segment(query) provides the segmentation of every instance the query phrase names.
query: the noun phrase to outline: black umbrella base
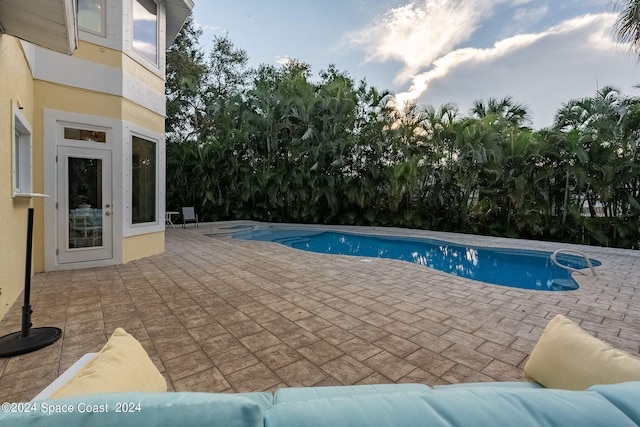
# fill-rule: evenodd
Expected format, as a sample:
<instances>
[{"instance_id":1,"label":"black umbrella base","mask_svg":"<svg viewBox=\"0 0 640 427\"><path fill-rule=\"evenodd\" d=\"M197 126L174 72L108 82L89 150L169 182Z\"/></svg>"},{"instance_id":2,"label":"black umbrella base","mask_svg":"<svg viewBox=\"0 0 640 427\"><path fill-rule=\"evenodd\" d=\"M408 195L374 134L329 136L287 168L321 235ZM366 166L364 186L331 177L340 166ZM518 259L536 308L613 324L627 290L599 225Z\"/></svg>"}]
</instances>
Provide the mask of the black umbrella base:
<instances>
[{"instance_id":1,"label":"black umbrella base","mask_svg":"<svg viewBox=\"0 0 640 427\"><path fill-rule=\"evenodd\" d=\"M0 337L0 357L9 357L32 352L50 345L57 341L62 335L61 329L54 327L42 327L38 328L29 329L29 333L27 337L22 337L22 332L20 331Z\"/></svg>"}]
</instances>

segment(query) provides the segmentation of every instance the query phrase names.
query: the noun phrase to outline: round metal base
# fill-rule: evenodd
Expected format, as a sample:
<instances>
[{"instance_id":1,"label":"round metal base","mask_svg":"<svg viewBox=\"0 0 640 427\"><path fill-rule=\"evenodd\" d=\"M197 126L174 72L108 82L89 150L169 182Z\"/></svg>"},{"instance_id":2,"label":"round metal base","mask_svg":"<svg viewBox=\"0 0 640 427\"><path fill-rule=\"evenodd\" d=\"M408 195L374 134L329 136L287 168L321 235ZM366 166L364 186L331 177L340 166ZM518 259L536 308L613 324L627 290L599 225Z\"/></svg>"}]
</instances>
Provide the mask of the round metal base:
<instances>
[{"instance_id":1,"label":"round metal base","mask_svg":"<svg viewBox=\"0 0 640 427\"><path fill-rule=\"evenodd\" d=\"M62 334L61 329L54 327L42 327L30 329L28 337L22 337L22 332L20 331L0 337L0 357L9 357L32 352L52 344L58 340Z\"/></svg>"}]
</instances>

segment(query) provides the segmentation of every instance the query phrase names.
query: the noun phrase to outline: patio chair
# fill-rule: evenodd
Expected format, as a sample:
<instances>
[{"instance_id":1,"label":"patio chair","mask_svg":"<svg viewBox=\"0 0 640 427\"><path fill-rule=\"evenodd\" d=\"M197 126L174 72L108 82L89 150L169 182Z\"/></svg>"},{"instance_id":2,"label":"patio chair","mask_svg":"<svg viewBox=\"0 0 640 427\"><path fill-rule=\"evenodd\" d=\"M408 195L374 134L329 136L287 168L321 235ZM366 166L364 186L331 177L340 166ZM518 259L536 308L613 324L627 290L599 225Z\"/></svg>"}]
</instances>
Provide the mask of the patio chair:
<instances>
[{"instance_id":1,"label":"patio chair","mask_svg":"<svg viewBox=\"0 0 640 427\"><path fill-rule=\"evenodd\" d=\"M70 244L75 248L94 247L101 244L102 236L102 209L80 208L78 209L71 209L69 212L69 226Z\"/></svg>"},{"instance_id":2,"label":"patio chair","mask_svg":"<svg viewBox=\"0 0 640 427\"><path fill-rule=\"evenodd\" d=\"M195 223L197 229L198 225L198 216L195 212L195 211L194 207L182 207L182 213L183 223L182 228L185 228L186 223Z\"/></svg>"}]
</instances>

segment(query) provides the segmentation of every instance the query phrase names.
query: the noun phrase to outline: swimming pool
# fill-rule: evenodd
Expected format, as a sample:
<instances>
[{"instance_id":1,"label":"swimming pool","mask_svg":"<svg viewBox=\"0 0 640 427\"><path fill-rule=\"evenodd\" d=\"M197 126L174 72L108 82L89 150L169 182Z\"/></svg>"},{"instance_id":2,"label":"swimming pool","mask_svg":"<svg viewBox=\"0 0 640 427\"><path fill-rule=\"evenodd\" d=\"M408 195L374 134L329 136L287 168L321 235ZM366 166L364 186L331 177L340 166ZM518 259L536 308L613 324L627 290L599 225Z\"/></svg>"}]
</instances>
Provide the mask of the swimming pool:
<instances>
[{"instance_id":1,"label":"swimming pool","mask_svg":"<svg viewBox=\"0 0 640 427\"><path fill-rule=\"evenodd\" d=\"M451 274L487 283L524 289L555 291L575 290L580 286L571 276L571 272L555 265L550 261L550 252L514 249L465 246L443 241L421 238L368 235L313 229L300 229L269 227L233 232L233 237L238 239L266 241L278 243L297 249L319 253L395 259L416 263ZM588 268L584 258L567 254L558 254L557 259L561 264L577 269ZM597 260L591 260L594 266L601 265Z\"/></svg>"}]
</instances>

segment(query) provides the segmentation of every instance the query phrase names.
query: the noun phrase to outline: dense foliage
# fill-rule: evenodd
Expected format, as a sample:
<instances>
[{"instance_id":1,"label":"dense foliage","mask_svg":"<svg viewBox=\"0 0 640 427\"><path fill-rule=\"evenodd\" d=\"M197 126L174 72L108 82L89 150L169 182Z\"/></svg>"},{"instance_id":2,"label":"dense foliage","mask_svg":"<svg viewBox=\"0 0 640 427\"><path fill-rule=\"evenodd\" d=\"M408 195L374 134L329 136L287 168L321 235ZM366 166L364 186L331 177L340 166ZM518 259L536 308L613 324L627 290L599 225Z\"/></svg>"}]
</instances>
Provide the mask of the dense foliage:
<instances>
[{"instance_id":1,"label":"dense foliage","mask_svg":"<svg viewBox=\"0 0 640 427\"><path fill-rule=\"evenodd\" d=\"M263 221L398 226L637 248L640 240L640 99L625 96L613 87L604 87L592 96L568 101L557 113L553 126L539 131L530 130L527 108L509 97L477 101L466 115L453 105L433 106L395 105L391 94L354 80L331 65L314 81L308 65L294 61L280 67L262 66L255 70L247 68L247 55L225 37L217 39L208 59L198 49L199 32L188 22L169 52L167 92L167 208L193 205L205 220L252 219Z\"/></svg>"}]
</instances>

